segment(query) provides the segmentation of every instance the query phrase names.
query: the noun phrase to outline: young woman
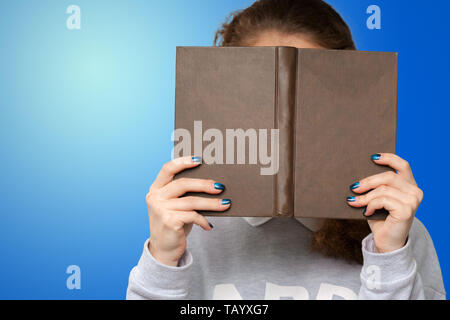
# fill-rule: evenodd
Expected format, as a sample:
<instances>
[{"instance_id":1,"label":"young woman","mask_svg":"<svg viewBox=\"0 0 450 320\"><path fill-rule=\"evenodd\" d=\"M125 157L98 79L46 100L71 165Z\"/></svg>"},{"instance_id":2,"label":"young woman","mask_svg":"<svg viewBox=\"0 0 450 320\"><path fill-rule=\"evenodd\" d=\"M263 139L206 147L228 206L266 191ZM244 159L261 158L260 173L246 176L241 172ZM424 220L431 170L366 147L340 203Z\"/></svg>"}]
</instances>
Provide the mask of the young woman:
<instances>
[{"instance_id":1,"label":"young woman","mask_svg":"<svg viewBox=\"0 0 450 320\"><path fill-rule=\"evenodd\" d=\"M396 173L388 172L364 178L350 187L356 197L347 199L349 206L366 207L366 215L371 215L376 209L385 208L390 213L386 221L372 221L256 218L209 218L216 228L203 216L198 214L196 210L224 211L230 207L230 200L199 197L180 197L187 192L201 192L218 195L225 189L221 183L213 180L189 179L173 179L174 175L186 169L201 165L201 159L194 157L182 158L166 163L151 186L147 198L151 237L145 243L140 261L130 274L127 299L283 299L446 299L439 263L432 241L425 228L414 216L424 194L418 187L408 162L393 154L380 153L367 160L395 169ZM233 13L230 20L216 33L214 44L224 46L284 46L347 50L356 50L349 28L336 11L322 0L260 0L245 10ZM192 229L194 223L203 229Z\"/></svg>"}]
</instances>

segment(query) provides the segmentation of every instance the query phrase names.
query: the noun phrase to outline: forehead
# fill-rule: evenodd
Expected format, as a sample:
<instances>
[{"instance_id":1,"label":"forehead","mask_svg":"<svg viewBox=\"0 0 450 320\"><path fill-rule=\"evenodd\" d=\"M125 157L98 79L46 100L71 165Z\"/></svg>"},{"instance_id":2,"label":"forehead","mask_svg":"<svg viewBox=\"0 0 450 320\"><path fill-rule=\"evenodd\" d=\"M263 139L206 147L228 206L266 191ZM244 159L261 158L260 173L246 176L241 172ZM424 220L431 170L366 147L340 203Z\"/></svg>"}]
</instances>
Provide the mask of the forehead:
<instances>
[{"instance_id":1,"label":"forehead","mask_svg":"<svg viewBox=\"0 0 450 320\"><path fill-rule=\"evenodd\" d=\"M307 36L302 34L286 34L275 31L263 31L256 36L249 44L251 46L287 46L301 48L323 48Z\"/></svg>"}]
</instances>

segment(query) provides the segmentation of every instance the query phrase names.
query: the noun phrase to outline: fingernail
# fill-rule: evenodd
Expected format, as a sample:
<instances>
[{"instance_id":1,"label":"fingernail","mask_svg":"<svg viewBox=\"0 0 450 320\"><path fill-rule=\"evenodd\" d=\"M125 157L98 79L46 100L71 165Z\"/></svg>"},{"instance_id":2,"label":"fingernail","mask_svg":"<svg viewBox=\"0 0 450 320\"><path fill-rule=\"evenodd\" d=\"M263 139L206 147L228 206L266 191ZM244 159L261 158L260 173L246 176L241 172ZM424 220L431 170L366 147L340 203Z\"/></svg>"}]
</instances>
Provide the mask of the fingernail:
<instances>
[{"instance_id":1,"label":"fingernail","mask_svg":"<svg viewBox=\"0 0 450 320\"><path fill-rule=\"evenodd\" d=\"M210 222L209 225L211 228L215 228L214 227Z\"/></svg>"},{"instance_id":2,"label":"fingernail","mask_svg":"<svg viewBox=\"0 0 450 320\"><path fill-rule=\"evenodd\" d=\"M350 186L351 191L352 190L353 190L360 187L360 183L358 182L356 182L354 183Z\"/></svg>"},{"instance_id":3,"label":"fingernail","mask_svg":"<svg viewBox=\"0 0 450 320\"><path fill-rule=\"evenodd\" d=\"M347 202L355 202L356 200L357 199L353 196L349 196L348 198L347 196Z\"/></svg>"},{"instance_id":4,"label":"fingernail","mask_svg":"<svg viewBox=\"0 0 450 320\"><path fill-rule=\"evenodd\" d=\"M381 154L375 154L371 156L371 159L374 160L379 160L381 158Z\"/></svg>"},{"instance_id":5,"label":"fingernail","mask_svg":"<svg viewBox=\"0 0 450 320\"><path fill-rule=\"evenodd\" d=\"M215 183L214 184L214 188L218 190L224 190L225 188L226 187L222 184L217 182Z\"/></svg>"},{"instance_id":6,"label":"fingernail","mask_svg":"<svg viewBox=\"0 0 450 320\"><path fill-rule=\"evenodd\" d=\"M367 209L367 208L364 208L363 212L362 213L364 217Z\"/></svg>"},{"instance_id":7,"label":"fingernail","mask_svg":"<svg viewBox=\"0 0 450 320\"><path fill-rule=\"evenodd\" d=\"M221 204L224 205L229 205L231 202L231 200L229 199L222 199Z\"/></svg>"},{"instance_id":8,"label":"fingernail","mask_svg":"<svg viewBox=\"0 0 450 320\"><path fill-rule=\"evenodd\" d=\"M200 163L202 160L202 158L197 156L193 156L195 157L192 157L192 161L196 163Z\"/></svg>"}]
</instances>

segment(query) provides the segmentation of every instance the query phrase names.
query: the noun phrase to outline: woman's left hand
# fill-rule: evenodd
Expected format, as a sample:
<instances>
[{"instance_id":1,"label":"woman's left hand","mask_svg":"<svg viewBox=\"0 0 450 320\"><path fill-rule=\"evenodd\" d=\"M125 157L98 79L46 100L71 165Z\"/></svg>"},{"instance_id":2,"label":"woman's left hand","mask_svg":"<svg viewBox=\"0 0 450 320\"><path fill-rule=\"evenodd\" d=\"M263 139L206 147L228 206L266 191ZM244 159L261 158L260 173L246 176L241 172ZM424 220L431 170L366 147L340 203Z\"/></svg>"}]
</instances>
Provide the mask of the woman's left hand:
<instances>
[{"instance_id":1,"label":"woman's left hand","mask_svg":"<svg viewBox=\"0 0 450 320\"><path fill-rule=\"evenodd\" d=\"M386 165L396 170L398 172L389 171L368 177L360 181L355 183L350 187L352 191L359 194L372 190L366 194L354 197L347 197L348 204L354 207L366 207L364 214L366 216L370 216L378 209L385 209L390 212L385 220L367 220L372 231L377 252L382 253L390 252L402 248L405 244L417 209L423 198L423 192L418 187L408 162L396 155L388 153L377 154L372 156L372 160L379 165Z\"/></svg>"}]
</instances>

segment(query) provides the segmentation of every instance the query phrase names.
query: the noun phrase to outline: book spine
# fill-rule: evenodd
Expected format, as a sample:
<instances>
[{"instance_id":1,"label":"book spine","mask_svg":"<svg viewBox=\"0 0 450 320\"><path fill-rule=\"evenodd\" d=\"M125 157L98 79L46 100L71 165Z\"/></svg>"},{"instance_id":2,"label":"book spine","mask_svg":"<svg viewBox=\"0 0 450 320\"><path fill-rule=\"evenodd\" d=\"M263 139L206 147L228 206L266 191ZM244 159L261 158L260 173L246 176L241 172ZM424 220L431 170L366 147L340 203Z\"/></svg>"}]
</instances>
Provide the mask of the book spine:
<instances>
[{"instance_id":1,"label":"book spine","mask_svg":"<svg viewBox=\"0 0 450 320\"><path fill-rule=\"evenodd\" d=\"M275 114L275 128L279 130L279 169L274 178L274 217L290 217L294 216L294 144L296 93L297 49L292 47L277 47L275 53L275 64L276 68L275 75L275 106L274 110Z\"/></svg>"}]
</instances>

